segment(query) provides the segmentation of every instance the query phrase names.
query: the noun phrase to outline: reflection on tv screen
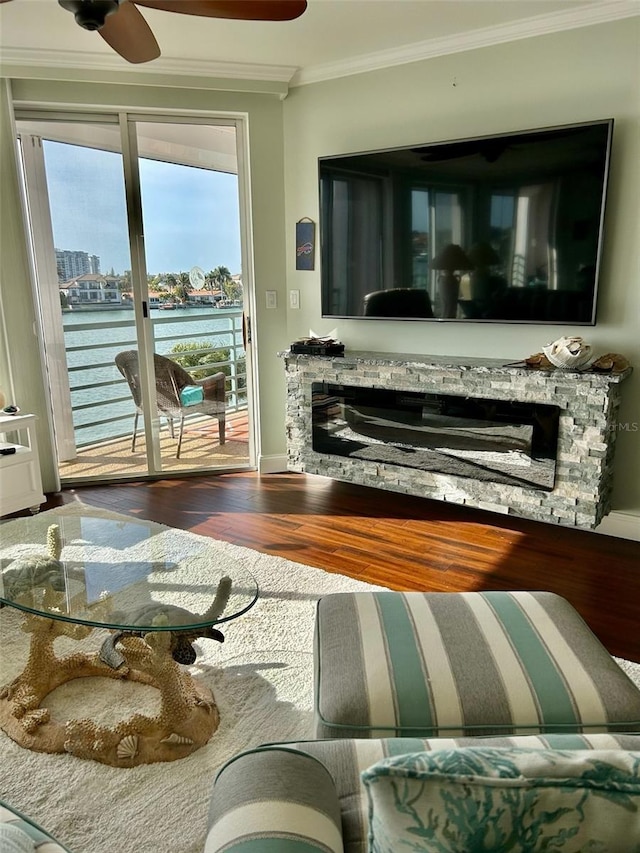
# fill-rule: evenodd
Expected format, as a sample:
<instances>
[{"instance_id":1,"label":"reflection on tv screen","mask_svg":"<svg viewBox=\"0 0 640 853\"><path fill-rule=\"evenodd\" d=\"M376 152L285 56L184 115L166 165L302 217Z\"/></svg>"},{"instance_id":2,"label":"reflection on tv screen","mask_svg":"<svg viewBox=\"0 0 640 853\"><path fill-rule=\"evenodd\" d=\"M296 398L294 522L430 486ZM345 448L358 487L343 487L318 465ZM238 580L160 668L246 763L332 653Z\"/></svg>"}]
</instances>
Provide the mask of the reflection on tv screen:
<instances>
[{"instance_id":1,"label":"reflection on tv screen","mask_svg":"<svg viewBox=\"0 0 640 853\"><path fill-rule=\"evenodd\" d=\"M325 158L319 160L321 215L322 313L329 317L594 324L605 199L613 119L592 123Z\"/></svg>"}]
</instances>

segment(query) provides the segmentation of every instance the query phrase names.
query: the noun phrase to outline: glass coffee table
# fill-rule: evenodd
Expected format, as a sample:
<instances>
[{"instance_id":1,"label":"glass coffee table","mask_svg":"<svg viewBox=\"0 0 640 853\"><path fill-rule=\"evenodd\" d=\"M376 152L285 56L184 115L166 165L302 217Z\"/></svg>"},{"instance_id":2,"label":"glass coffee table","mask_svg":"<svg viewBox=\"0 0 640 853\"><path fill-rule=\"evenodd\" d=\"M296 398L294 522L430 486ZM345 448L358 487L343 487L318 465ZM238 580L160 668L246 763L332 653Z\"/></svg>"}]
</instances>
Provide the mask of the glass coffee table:
<instances>
[{"instance_id":1,"label":"glass coffee table","mask_svg":"<svg viewBox=\"0 0 640 853\"><path fill-rule=\"evenodd\" d=\"M0 603L24 612L23 630L31 635L29 656L24 670L11 682L0 689L0 727L22 747L50 753L67 753L123 768L184 757L204 745L219 726L219 712L210 689L191 676L183 665L194 663L196 653L192 643L199 638L223 642L222 624L247 612L258 599L257 581L240 563L225 556L223 566L216 565L216 551L205 541L140 520L48 512L44 515L20 519L22 541L4 549L0 567ZM43 703L50 692L72 679L95 676L139 682L158 688L161 708L155 716L136 714L110 728L86 718L57 723ZM59 656L54 649L55 639L62 636L81 641L98 629L104 629L97 650Z\"/></svg>"}]
</instances>

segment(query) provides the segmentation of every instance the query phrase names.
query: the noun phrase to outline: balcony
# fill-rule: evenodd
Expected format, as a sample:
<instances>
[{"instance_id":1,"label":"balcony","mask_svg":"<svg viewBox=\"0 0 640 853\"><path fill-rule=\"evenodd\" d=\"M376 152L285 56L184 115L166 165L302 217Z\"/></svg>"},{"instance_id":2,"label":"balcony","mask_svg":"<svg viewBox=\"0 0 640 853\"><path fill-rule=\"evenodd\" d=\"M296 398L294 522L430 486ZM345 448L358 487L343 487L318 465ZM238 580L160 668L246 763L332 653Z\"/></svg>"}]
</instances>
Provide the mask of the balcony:
<instances>
[{"instance_id":1,"label":"balcony","mask_svg":"<svg viewBox=\"0 0 640 853\"><path fill-rule=\"evenodd\" d=\"M172 439L167 425L163 423L160 436L160 442L163 471L173 474L195 469L200 470L219 468L227 470L245 467L249 464L249 437L247 412L245 408L227 415L225 445L219 446L217 422L206 417L185 423L185 427L180 459L175 458L176 439ZM60 463L59 469L61 480L66 483L82 481L87 478L120 479L144 476L147 472L146 447L143 433L138 435L135 452L131 453L131 433L125 438L108 440L80 449L75 460Z\"/></svg>"},{"instance_id":2,"label":"balcony","mask_svg":"<svg viewBox=\"0 0 640 853\"><path fill-rule=\"evenodd\" d=\"M68 386L63 382L54 383L53 404L60 477L65 484L93 478L122 478L140 476L148 473L144 432L140 421L135 453L130 452L135 407L127 384L115 366L115 355L122 350L137 348L133 310L105 308L97 311L70 311L63 314L64 340ZM215 468L234 469L248 466L250 460L246 384L245 352L242 337L242 310L200 307L166 312L154 309L151 316L155 352L178 360L195 379L222 370L227 374L227 442L220 447L217 436L217 422L207 417L190 417L186 420L181 457L175 458L176 440L172 438L167 423L161 419L160 444L162 471L172 473Z\"/></svg>"}]
</instances>

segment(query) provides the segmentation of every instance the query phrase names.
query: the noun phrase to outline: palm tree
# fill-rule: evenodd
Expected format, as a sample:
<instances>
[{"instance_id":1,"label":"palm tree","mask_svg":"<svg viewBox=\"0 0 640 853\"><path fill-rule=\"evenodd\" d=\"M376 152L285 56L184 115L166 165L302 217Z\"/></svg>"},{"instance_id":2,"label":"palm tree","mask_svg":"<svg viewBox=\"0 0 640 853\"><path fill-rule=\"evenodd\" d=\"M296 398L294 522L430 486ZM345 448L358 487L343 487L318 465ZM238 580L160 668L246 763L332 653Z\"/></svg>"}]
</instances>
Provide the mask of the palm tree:
<instances>
[{"instance_id":1,"label":"palm tree","mask_svg":"<svg viewBox=\"0 0 640 853\"><path fill-rule=\"evenodd\" d=\"M181 272L176 276L174 277L175 283L172 289L173 295L181 302L186 304L189 300L189 294L192 292L193 288L190 281L188 272Z\"/></svg>"},{"instance_id":2,"label":"palm tree","mask_svg":"<svg viewBox=\"0 0 640 853\"><path fill-rule=\"evenodd\" d=\"M243 291L242 282L231 278L225 283L224 287L227 298L232 301L242 301L243 295Z\"/></svg>"},{"instance_id":3,"label":"palm tree","mask_svg":"<svg viewBox=\"0 0 640 853\"><path fill-rule=\"evenodd\" d=\"M218 266L208 274L207 278L210 283L212 290L218 290L226 292L226 285L232 280L230 270L224 266Z\"/></svg>"},{"instance_id":4,"label":"palm tree","mask_svg":"<svg viewBox=\"0 0 640 853\"><path fill-rule=\"evenodd\" d=\"M123 275L119 277L118 288L121 294L127 292L127 293L131 292L132 288L131 275L131 270L126 269L123 274Z\"/></svg>"},{"instance_id":5,"label":"palm tree","mask_svg":"<svg viewBox=\"0 0 640 853\"><path fill-rule=\"evenodd\" d=\"M179 281L177 276L173 273L167 273L160 277L160 282L158 282L158 286L161 287L163 286L170 290L175 289L178 285Z\"/></svg>"}]
</instances>

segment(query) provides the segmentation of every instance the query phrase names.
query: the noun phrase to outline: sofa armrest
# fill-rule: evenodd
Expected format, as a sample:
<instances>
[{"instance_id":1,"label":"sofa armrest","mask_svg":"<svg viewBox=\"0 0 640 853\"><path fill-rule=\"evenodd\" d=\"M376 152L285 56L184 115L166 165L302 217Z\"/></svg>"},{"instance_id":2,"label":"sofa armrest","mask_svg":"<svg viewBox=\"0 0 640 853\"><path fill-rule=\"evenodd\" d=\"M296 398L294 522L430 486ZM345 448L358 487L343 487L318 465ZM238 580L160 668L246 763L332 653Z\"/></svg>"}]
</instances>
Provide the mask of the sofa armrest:
<instances>
[{"instance_id":1,"label":"sofa armrest","mask_svg":"<svg viewBox=\"0 0 640 853\"><path fill-rule=\"evenodd\" d=\"M340 807L333 779L324 765L314 757L287 747L263 747L237 756L222 767L215 780L210 806L208 831L205 853L242 851L246 853L274 853L295 842L296 853L343 853Z\"/></svg>"}]
</instances>

